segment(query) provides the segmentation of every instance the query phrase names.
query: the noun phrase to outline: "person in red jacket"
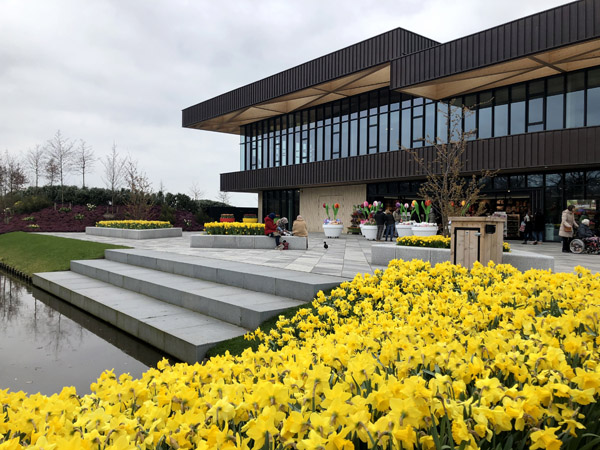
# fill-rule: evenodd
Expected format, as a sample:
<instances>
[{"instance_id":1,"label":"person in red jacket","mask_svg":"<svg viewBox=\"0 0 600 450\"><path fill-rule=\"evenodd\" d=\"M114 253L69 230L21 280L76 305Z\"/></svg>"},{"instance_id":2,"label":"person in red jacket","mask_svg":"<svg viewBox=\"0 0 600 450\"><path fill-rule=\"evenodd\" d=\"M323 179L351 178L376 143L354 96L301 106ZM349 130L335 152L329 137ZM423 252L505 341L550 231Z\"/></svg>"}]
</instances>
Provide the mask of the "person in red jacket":
<instances>
[{"instance_id":1,"label":"person in red jacket","mask_svg":"<svg viewBox=\"0 0 600 450\"><path fill-rule=\"evenodd\" d=\"M274 222L275 214L271 213L264 218L265 230L265 235L275 238L276 248L278 248L280 244L280 235Z\"/></svg>"}]
</instances>

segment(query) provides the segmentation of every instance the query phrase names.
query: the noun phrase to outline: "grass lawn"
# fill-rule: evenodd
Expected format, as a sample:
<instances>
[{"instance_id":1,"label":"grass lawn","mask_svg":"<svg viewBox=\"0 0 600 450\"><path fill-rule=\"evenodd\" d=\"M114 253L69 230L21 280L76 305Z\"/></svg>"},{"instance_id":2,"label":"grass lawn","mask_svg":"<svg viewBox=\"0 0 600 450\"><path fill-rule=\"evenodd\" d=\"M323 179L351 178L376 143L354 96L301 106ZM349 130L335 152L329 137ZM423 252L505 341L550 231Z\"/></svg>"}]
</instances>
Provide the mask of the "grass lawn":
<instances>
[{"instance_id":1,"label":"grass lawn","mask_svg":"<svg viewBox=\"0 0 600 450\"><path fill-rule=\"evenodd\" d=\"M70 260L95 259L103 258L105 249L129 248L127 247L93 242L59 237L21 232L14 232L0 235L0 261L9 266L31 276L33 273L69 270Z\"/></svg>"}]
</instances>

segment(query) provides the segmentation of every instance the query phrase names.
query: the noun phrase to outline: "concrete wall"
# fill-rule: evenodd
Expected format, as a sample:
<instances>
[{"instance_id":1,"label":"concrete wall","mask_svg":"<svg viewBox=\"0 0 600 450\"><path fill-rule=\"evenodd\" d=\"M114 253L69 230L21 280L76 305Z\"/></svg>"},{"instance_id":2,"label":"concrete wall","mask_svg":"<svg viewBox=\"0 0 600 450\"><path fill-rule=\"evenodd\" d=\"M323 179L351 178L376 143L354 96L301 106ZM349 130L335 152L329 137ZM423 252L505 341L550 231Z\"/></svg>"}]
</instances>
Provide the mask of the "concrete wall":
<instances>
[{"instance_id":1,"label":"concrete wall","mask_svg":"<svg viewBox=\"0 0 600 450\"><path fill-rule=\"evenodd\" d=\"M306 220L309 232L322 232L323 219L327 218L325 210L322 206L325 203L331 204L340 203L340 209L337 216L344 224L344 232L350 224L352 210L354 205L360 204L366 200L366 184L359 185L339 186L313 188L304 188L300 190L300 213ZM333 212L330 207L330 216L333 220Z\"/></svg>"}]
</instances>

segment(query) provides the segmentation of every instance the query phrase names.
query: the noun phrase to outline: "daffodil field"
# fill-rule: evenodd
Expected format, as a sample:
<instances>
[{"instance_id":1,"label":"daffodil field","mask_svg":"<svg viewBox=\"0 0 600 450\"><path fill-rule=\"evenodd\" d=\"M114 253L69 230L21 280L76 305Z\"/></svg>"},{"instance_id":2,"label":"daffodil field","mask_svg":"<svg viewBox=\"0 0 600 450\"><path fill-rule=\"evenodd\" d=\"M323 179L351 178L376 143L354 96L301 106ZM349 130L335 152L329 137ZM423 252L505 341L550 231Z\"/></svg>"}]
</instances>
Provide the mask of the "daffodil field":
<instances>
[{"instance_id":1,"label":"daffodil field","mask_svg":"<svg viewBox=\"0 0 600 450\"><path fill-rule=\"evenodd\" d=\"M240 357L222 356L197 365L162 363L139 379L106 371L92 387L92 395L78 396L72 387L50 397L0 391L4 419L0 421L0 448L89 449L322 449L329 450L356 449L590 449L600 448L600 411L597 405L600 388L599 340L600 324L600 276L579 268L572 274L530 270L524 274L507 265L483 267L477 263L471 271L448 263L431 266L421 261L406 262L394 260L384 272L355 277L326 295L321 294L291 319L280 320L276 328L265 334L259 329L247 337L263 342L258 351L246 350Z\"/></svg>"},{"instance_id":2,"label":"daffodil field","mask_svg":"<svg viewBox=\"0 0 600 450\"><path fill-rule=\"evenodd\" d=\"M172 224L167 221L160 221L138 220L112 220L108 221L100 221L96 223L96 227L114 228L127 229L133 229L138 230L149 229L172 228Z\"/></svg>"},{"instance_id":3,"label":"daffodil field","mask_svg":"<svg viewBox=\"0 0 600 450\"><path fill-rule=\"evenodd\" d=\"M262 223L227 222L210 222L204 224L204 229L208 235L264 235L264 224Z\"/></svg>"}]
</instances>

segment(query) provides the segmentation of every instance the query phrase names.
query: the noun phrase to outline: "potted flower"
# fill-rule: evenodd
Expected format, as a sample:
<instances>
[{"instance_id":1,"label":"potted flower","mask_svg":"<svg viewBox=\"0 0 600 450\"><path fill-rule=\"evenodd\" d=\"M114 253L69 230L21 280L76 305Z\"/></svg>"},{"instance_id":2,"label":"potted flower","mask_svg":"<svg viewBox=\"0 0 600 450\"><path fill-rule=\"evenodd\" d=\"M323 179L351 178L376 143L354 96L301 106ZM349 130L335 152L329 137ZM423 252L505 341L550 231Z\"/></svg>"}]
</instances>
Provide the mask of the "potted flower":
<instances>
[{"instance_id":1,"label":"potted flower","mask_svg":"<svg viewBox=\"0 0 600 450\"><path fill-rule=\"evenodd\" d=\"M221 214L220 218L220 222L235 222L235 218L233 214Z\"/></svg>"},{"instance_id":2,"label":"potted flower","mask_svg":"<svg viewBox=\"0 0 600 450\"><path fill-rule=\"evenodd\" d=\"M412 202L412 206L418 218L420 218L420 210L422 207L424 214L424 221L419 223L415 223L411 228L412 232L415 236L433 236L437 234L438 229L437 224L433 223L429 223L429 218L431 211L432 207L432 203L429 199L424 202L421 202L421 206L419 208L419 203L415 200Z\"/></svg>"},{"instance_id":3,"label":"potted flower","mask_svg":"<svg viewBox=\"0 0 600 450\"><path fill-rule=\"evenodd\" d=\"M257 215L255 214L244 214L242 219L243 223L257 223L258 221Z\"/></svg>"},{"instance_id":4,"label":"potted flower","mask_svg":"<svg viewBox=\"0 0 600 450\"><path fill-rule=\"evenodd\" d=\"M414 221L410 220L412 213L408 211L410 210L410 205L407 203L404 204L398 203L395 205L400 209L401 221L396 224L396 229L398 237L408 236L412 235L412 227L415 223Z\"/></svg>"},{"instance_id":5,"label":"potted flower","mask_svg":"<svg viewBox=\"0 0 600 450\"><path fill-rule=\"evenodd\" d=\"M367 240L376 240L377 234L377 226L373 217L374 213L380 208L381 202L374 201L371 205L366 200L362 205L361 209L365 218L361 222L361 232Z\"/></svg>"},{"instance_id":6,"label":"potted flower","mask_svg":"<svg viewBox=\"0 0 600 450\"><path fill-rule=\"evenodd\" d=\"M351 222L350 226L347 227L347 232L350 234L360 234L361 231L360 227L361 223L361 219L362 213L360 209L360 205L358 206L353 206L353 211L351 215Z\"/></svg>"},{"instance_id":7,"label":"potted flower","mask_svg":"<svg viewBox=\"0 0 600 450\"><path fill-rule=\"evenodd\" d=\"M324 221L323 228L325 236L329 238L339 238L343 230L343 225L341 220L337 219L337 215L340 207L340 203L335 203L331 206L333 211L334 218L331 219L329 211L330 205L326 203L323 203L323 207L326 211L327 217Z\"/></svg>"}]
</instances>

